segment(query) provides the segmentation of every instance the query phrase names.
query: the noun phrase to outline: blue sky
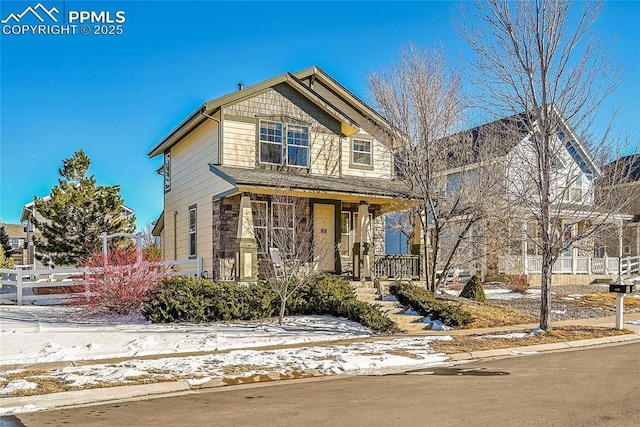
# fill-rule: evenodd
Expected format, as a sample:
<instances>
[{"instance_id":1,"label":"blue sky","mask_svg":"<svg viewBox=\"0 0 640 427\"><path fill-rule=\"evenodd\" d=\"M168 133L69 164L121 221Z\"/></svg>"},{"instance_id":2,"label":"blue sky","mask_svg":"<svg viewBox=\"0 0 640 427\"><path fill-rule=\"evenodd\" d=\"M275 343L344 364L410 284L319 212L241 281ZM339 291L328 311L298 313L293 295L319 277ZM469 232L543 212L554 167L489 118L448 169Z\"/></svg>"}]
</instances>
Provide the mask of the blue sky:
<instances>
[{"instance_id":1,"label":"blue sky","mask_svg":"<svg viewBox=\"0 0 640 427\"><path fill-rule=\"evenodd\" d=\"M92 160L91 172L102 185L120 184L125 203L136 211L140 228L157 218L162 209L163 182L155 172L162 159L147 159L146 152L201 103L236 90L238 81L250 85L287 71L295 71L317 64L361 98L368 100L367 75L396 59L400 47L410 40L424 46L442 43L452 58L468 53L457 38L452 22L458 15L458 2L260 2L42 1L43 6L63 11L93 11L126 12L121 35L79 35L59 35L0 35L0 221L17 224L22 206L37 196L46 196L57 181L57 170L74 151L84 149ZM640 1L608 2L597 26L607 39L617 38L613 53L618 60L624 60L624 79L621 87L610 97L605 109L624 103L616 130L633 132L637 141L640 119ZM39 3L1 1L0 20Z\"/></svg>"}]
</instances>

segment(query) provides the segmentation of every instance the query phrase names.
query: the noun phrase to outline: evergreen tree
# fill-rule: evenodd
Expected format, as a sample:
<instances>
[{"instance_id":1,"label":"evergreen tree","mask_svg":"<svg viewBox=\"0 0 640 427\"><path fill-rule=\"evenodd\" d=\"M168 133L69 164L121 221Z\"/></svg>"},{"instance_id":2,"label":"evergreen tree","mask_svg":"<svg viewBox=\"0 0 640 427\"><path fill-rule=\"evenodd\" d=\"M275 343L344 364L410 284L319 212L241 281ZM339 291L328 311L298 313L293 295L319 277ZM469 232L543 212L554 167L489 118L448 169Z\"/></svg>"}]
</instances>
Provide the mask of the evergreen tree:
<instances>
[{"instance_id":1,"label":"evergreen tree","mask_svg":"<svg viewBox=\"0 0 640 427\"><path fill-rule=\"evenodd\" d=\"M5 256L5 252L3 248L1 246L0 249L0 268L10 269L14 269L15 267L14 259L10 256Z\"/></svg>"},{"instance_id":2,"label":"evergreen tree","mask_svg":"<svg viewBox=\"0 0 640 427\"><path fill-rule=\"evenodd\" d=\"M10 243L8 234L7 234L3 224L0 227L0 247L3 251L4 253L7 257L13 254L13 249Z\"/></svg>"},{"instance_id":3,"label":"evergreen tree","mask_svg":"<svg viewBox=\"0 0 640 427\"><path fill-rule=\"evenodd\" d=\"M105 232L109 234L120 232L135 232L135 216L123 216L124 201L119 194L120 186L97 186L93 175L88 177L87 173L91 162L85 151L81 150L74 153L72 157L63 161L63 168L59 170L59 183L53 187L49 200L34 198L36 214L33 223L43 237L34 237L36 252L36 258L46 263L52 263L56 265L75 265L89 257L92 252L101 246L100 235Z\"/></svg>"}]
</instances>

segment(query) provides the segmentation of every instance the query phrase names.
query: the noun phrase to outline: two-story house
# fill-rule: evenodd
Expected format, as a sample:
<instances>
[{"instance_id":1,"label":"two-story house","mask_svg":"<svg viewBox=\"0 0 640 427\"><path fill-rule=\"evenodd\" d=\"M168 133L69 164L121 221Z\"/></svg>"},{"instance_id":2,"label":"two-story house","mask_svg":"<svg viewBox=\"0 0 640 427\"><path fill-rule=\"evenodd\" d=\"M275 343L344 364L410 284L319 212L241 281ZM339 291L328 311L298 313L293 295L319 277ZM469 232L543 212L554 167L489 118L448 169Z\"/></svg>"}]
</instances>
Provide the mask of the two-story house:
<instances>
[{"instance_id":1,"label":"two-story house","mask_svg":"<svg viewBox=\"0 0 640 427\"><path fill-rule=\"evenodd\" d=\"M404 186L393 177L392 148L381 143L380 135L390 130L389 125L378 113L318 67L314 66L296 73L286 73L249 87L244 88L201 105L148 152L150 159L163 155L164 165L159 171L164 175L164 210L154 229L154 234L161 236L162 255L166 261L201 257L207 275L217 280L253 281L258 277L260 261L269 255L269 230L275 214L280 207L275 205L274 194L285 191L305 201L307 207L304 212L313 225L312 242L317 270L338 273L351 270L358 279L371 277L374 253L384 253L384 212L394 209ZM295 236L296 230L285 230Z\"/></svg>"},{"instance_id":2,"label":"two-story house","mask_svg":"<svg viewBox=\"0 0 640 427\"><path fill-rule=\"evenodd\" d=\"M25 243L26 237L26 233L22 224L16 224L0 223L0 226L3 227L8 237L12 252L11 255L14 259L15 265L24 265L26 262L26 247Z\"/></svg>"},{"instance_id":3,"label":"two-story house","mask_svg":"<svg viewBox=\"0 0 640 427\"><path fill-rule=\"evenodd\" d=\"M492 154L488 160L465 163L463 173L454 168L446 172L446 193L452 190L458 192L451 183L459 182L459 174L482 170L494 176L497 189L491 207L494 211L490 212L475 236L470 236L465 240L474 241L478 248L471 255L469 260L456 265L458 269L487 274L501 273L535 275L540 274L542 266L541 237L538 220L540 208L539 192L536 186L536 176L539 166L532 138L539 126L523 113L500 119L450 136L440 141L444 149L453 144L464 147L471 152L486 150ZM590 281L590 277L597 274L613 274L617 269L617 259L607 259L598 252L591 230L609 227L619 227L632 219L630 215L613 211L607 206L596 201L594 191L596 178L603 172L569 124L554 107L551 114L555 119L554 136L549 147L550 171L549 213L554 229L552 238L558 258L553 270L557 274L583 275L583 279L567 279ZM441 248L442 254L446 256L447 248Z\"/></svg>"}]
</instances>

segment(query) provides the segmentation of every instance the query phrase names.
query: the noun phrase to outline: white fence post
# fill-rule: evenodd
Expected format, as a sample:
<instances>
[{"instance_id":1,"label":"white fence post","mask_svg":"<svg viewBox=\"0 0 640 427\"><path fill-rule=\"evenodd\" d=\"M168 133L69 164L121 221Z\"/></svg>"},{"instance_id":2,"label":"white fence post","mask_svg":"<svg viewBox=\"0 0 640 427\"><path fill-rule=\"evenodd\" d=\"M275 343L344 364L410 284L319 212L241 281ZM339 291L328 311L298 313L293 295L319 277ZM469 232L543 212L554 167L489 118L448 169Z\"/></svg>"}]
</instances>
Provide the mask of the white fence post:
<instances>
[{"instance_id":1,"label":"white fence post","mask_svg":"<svg viewBox=\"0 0 640 427\"><path fill-rule=\"evenodd\" d=\"M23 270L21 269L17 269L17 280L16 284L17 300L17 305L22 305L23 303Z\"/></svg>"}]
</instances>

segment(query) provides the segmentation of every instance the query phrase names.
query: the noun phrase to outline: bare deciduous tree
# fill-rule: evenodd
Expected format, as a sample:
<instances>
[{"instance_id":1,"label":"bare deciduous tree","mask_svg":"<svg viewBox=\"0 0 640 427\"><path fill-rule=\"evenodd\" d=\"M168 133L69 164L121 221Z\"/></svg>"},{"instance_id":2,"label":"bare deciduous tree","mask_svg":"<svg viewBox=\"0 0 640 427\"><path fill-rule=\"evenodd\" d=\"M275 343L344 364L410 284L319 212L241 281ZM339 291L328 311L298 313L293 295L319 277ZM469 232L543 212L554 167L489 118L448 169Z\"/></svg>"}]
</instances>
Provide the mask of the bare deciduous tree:
<instances>
[{"instance_id":1,"label":"bare deciduous tree","mask_svg":"<svg viewBox=\"0 0 640 427\"><path fill-rule=\"evenodd\" d=\"M616 157L615 145L609 127L603 132L597 132L594 123L596 113L605 99L619 84L619 67L610 60L610 44L599 37L593 26L603 6L600 1L575 3L571 1L541 0L515 2L504 0L490 0L486 2L475 2L475 6L466 16L461 32L475 54L469 68L470 79L478 90L474 95L479 107L494 115L508 116L517 121L516 132L526 134L525 142L514 149L507 158L506 188L509 200L515 202L505 214L520 221L525 218L523 229L528 241L539 248L542 259L540 328L550 330L551 281L553 265L563 251L574 248L594 235L623 206L620 198L600 202L608 207L602 210L593 201L593 181L604 162ZM622 181L626 178L621 175L613 179Z\"/></svg>"},{"instance_id":2,"label":"bare deciduous tree","mask_svg":"<svg viewBox=\"0 0 640 427\"><path fill-rule=\"evenodd\" d=\"M414 203L415 214L407 216L418 222L422 240L427 289L434 291L445 281L450 270L479 253L472 248L477 247L482 223L488 216L489 193L496 187L486 182L494 176L486 172L491 144L478 144L472 134L467 132L455 134L462 122L465 111L462 96L460 73L449 65L443 53L437 50L428 51L409 44L401 53L399 62L380 72L372 74L369 81L370 90L378 108L395 130L388 138L394 147L398 147L395 153L395 164L397 175L407 186L406 197Z\"/></svg>"},{"instance_id":3,"label":"bare deciduous tree","mask_svg":"<svg viewBox=\"0 0 640 427\"><path fill-rule=\"evenodd\" d=\"M281 325L285 314L287 301L297 289L307 283L310 278L316 273L315 264L321 254L314 252L313 237L313 224L308 199L297 197L286 187L279 186L269 197L254 198L252 205L255 238L260 256L260 270L265 279L265 283L278 295L280 302L279 321ZM335 251L335 246L326 250Z\"/></svg>"}]
</instances>

